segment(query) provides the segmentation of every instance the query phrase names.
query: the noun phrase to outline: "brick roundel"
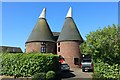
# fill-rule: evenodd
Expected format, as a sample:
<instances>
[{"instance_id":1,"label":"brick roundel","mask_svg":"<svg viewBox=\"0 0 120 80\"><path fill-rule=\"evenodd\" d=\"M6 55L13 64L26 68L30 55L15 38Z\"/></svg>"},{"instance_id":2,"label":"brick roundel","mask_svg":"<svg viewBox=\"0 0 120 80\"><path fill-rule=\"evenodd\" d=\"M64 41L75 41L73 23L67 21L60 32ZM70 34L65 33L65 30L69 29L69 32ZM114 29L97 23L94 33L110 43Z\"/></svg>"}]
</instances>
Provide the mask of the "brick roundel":
<instances>
[{"instance_id":1,"label":"brick roundel","mask_svg":"<svg viewBox=\"0 0 120 80\"><path fill-rule=\"evenodd\" d=\"M70 67L79 67L79 65L80 64L76 65L74 63L74 58L78 58L79 60L79 64L80 63L80 55L81 57L80 51L80 47L79 49L80 42L76 41L63 41L59 43L59 46L58 43L57 44L57 48L58 50L58 47L60 47L60 52L57 50L57 51L58 55L62 55L60 56L64 57L66 63L68 63Z\"/></svg>"}]
</instances>

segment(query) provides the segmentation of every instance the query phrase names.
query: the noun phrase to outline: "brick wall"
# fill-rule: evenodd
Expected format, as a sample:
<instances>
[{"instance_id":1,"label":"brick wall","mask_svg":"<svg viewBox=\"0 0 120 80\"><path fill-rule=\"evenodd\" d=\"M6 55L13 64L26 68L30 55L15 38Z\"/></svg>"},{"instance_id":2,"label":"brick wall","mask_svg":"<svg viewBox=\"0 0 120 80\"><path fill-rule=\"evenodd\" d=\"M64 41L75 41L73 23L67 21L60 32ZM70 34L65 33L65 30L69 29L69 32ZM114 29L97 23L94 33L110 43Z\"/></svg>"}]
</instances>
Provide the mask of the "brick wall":
<instances>
[{"instance_id":1,"label":"brick wall","mask_svg":"<svg viewBox=\"0 0 120 80\"><path fill-rule=\"evenodd\" d=\"M77 65L74 64L74 58L78 58L79 62L77 63L80 63L80 55L81 57L80 52L80 47L79 49L80 42L76 41L64 41L59 43L61 44L59 46L57 42L57 51L58 55L60 55L64 57L66 62L68 63L70 67L75 68L75 67L79 67L79 64ZM58 47L60 47L60 52L58 52Z\"/></svg>"}]
</instances>

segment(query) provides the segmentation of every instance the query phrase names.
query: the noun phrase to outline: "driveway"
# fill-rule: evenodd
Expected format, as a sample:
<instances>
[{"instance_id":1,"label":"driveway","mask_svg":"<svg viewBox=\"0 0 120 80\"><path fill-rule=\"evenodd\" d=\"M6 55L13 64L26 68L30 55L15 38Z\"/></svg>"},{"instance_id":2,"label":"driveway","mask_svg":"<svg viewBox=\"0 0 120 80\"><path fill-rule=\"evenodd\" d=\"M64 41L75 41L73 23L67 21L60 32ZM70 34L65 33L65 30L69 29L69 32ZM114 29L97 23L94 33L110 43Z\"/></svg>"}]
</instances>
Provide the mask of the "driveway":
<instances>
[{"instance_id":1,"label":"driveway","mask_svg":"<svg viewBox=\"0 0 120 80\"><path fill-rule=\"evenodd\" d=\"M92 76L93 72L81 72L83 71L79 68L73 68L69 71L71 72L62 72L61 75L60 75L62 80L92 80Z\"/></svg>"}]
</instances>

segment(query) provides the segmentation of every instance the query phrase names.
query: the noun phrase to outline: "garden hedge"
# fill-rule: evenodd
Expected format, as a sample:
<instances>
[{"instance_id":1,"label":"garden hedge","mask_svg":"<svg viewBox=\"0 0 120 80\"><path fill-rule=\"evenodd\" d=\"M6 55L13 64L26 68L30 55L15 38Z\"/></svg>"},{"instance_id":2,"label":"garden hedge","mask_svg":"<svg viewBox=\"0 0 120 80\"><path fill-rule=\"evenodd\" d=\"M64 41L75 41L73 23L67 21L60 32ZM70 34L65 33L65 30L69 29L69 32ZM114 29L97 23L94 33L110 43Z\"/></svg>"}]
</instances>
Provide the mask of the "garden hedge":
<instances>
[{"instance_id":1,"label":"garden hedge","mask_svg":"<svg viewBox=\"0 0 120 80\"><path fill-rule=\"evenodd\" d=\"M45 73L51 70L56 71L57 71L57 67L59 66L59 60L57 55L50 54L34 53L28 53L30 54L25 53L21 54L21 53L14 54L8 53L10 54L0 54L1 60L2 60L1 62L0 75L6 75L20 77L30 77L36 73L40 73L43 72Z\"/></svg>"},{"instance_id":2,"label":"garden hedge","mask_svg":"<svg viewBox=\"0 0 120 80\"><path fill-rule=\"evenodd\" d=\"M118 64L109 65L108 63L105 63L99 60L99 61L96 62L98 63L94 63L94 74L91 76L93 76L93 80L101 80L99 79L108 80L119 80L120 78L120 65Z\"/></svg>"}]
</instances>

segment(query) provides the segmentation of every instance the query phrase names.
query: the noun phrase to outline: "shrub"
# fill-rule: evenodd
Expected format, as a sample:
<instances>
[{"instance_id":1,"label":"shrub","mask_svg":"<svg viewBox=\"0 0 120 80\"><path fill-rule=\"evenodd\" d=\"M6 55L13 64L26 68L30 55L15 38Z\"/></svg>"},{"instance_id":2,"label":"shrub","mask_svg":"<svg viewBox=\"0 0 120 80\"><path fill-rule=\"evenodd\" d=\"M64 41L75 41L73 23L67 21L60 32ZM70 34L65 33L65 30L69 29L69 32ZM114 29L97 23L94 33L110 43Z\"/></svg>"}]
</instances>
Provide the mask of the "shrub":
<instances>
[{"instance_id":1,"label":"shrub","mask_svg":"<svg viewBox=\"0 0 120 80\"><path fill-rule=\"evenodd\" d=\"M55 72L53 71L48 71L46 74L46 79L49 80L54 80L55 78Z\"/></svg>"},{"instance_id":2,"label":"shrub","mask_svg":"<svg viewBox=\"0 0 120 80\"><path fill-rule=\"evenodd\" d=\"M37 73L32 76L32 80L45 80L46 74L44 73Z\"/></svg>"},{"instance_id":3,"label":"shrub","mask_svg":"<svg viewBox=\"0 0 120 80\"><path fill-rule=\"evenodd\" d=\"M96 80L96 78L101 78L108 79L116 80L120 78L120 65L116 64L110 65L101 61L96 62L98 63L94 63L94 71L93 78L95 78L95 79ZM98 80L99 79L97 79L97 80Z\"/></svg>"},{"instance_id":4,"label":"shrub","mask_svg":"<svg viewBox=\"0 0 120 80\"><path fill-rule=\"evenodd\" d=\"M56 70L53 68L58 65L54 63L59 63L58 59L55 59L59 57L58 56L51 54L42 54L38 53L24 54L19 54L15 53L17 54L11 54L11 53L9 54L7 53L0 56L0 57L2 60L1 62L0 75L6 75L20 77L29 77L35 74L36 73L45 72L45 73L49 71L50 70L54 70L52 71Z\"/></svg>"},{"instance_id":5,"label":"shrub","mask_svg":"<svg viewBox=\"0 0 120 80\"><path fill-rule=\"evenodd\" d=\"M98 73L95 73L92 75L93 79L94 80L102 80L104 79L100 79L104 77L102 75Z\"/></svg>"}]
</instances>

